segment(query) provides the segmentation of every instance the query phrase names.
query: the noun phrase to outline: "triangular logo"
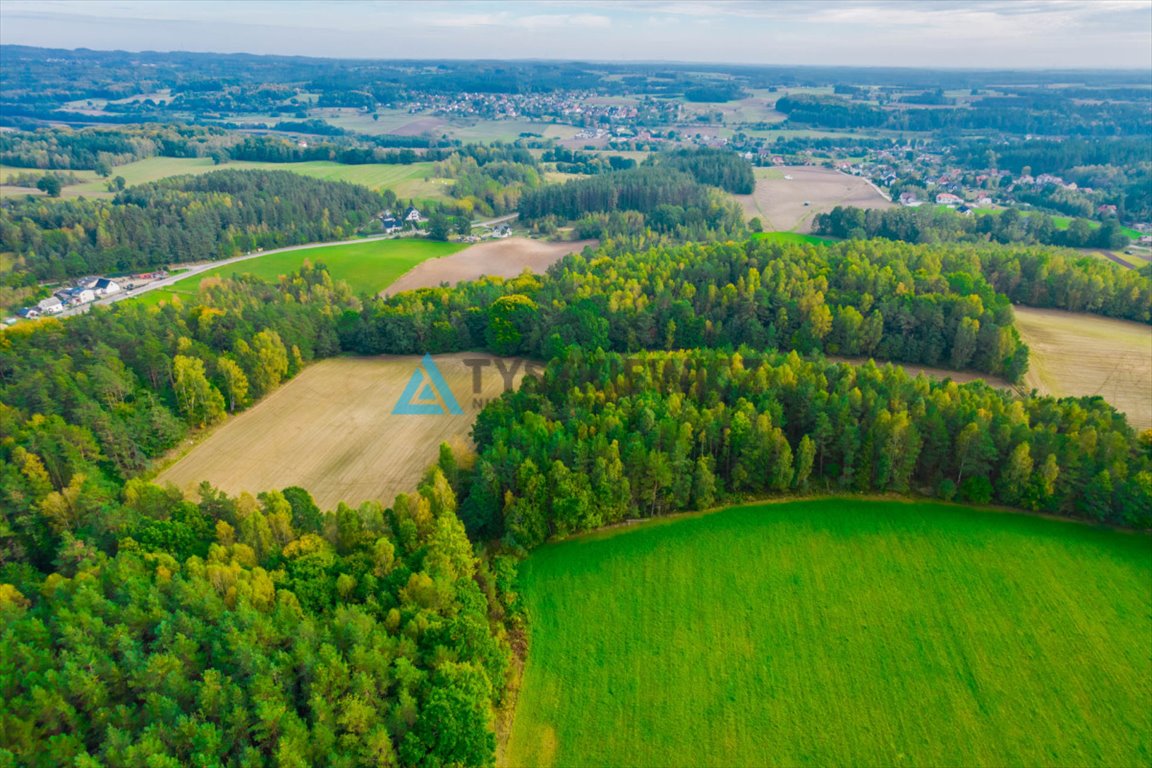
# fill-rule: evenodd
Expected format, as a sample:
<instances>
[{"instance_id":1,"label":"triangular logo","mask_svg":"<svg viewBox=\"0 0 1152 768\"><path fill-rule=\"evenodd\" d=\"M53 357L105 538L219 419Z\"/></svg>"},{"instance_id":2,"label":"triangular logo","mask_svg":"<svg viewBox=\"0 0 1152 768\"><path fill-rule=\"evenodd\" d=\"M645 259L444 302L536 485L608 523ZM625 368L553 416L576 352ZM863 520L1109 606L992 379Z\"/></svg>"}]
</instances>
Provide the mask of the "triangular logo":
<instances>
[{"instance_id":1,"label":"triangular logo","mask_svg":"<svg viewBox=\"0 0 1152 768\"><path fill-rule=\"evenodd\" d=\"M425 354L391 412L396 415L462 415L463 411L452 393L430 354Z\"/></svg>"}]
</instances>

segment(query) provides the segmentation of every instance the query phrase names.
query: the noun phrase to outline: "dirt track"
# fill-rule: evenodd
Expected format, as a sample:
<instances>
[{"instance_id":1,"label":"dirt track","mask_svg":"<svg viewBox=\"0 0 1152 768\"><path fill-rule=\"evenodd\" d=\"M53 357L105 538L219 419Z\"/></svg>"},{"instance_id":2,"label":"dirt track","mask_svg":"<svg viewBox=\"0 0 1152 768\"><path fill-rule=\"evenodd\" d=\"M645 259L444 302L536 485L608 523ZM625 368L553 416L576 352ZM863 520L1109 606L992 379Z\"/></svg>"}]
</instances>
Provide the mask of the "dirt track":
<instances>
[{"instance_id":1,"label":"dirt track","mask_svg":"<svg viewBox=\"0 0 1152 768\"><path fill-rule=\"evenodd\" d=\"M757 169L757 184L753 194L733 196L740 202L747 216L761 218L765 231L810 232L814 214L828 211L837 206L852 206L864 208L890 208L895 206L864 178L844 174L831 169L808 166L783 166L775 168Z\"/></svg>"},{"instance_id":2,"label":"dirt track","mask_svg":"<svg viewBox=\"0 0 1152 768\"><path fill-rule=\"evenodd\" d=\"M486 276L516 277L526 269L535 273L543 273L547 268L567 254L581 251L587 246L595 246L598 241L588 240L569 242L546 242L517 237L479 244L447 257L422 262L390 285L382 295L389 295L409 290L473 280Z\"/></svg>"}]
</instances>

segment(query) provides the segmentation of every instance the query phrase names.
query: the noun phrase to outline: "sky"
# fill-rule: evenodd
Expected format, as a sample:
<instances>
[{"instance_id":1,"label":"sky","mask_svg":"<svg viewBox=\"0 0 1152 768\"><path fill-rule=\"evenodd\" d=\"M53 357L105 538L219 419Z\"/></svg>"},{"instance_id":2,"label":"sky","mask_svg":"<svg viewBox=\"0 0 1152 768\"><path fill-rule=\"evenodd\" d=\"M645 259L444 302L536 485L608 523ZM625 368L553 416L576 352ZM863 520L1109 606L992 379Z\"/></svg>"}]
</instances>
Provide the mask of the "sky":
<instances>
[{"instance_id":1,"label":"sky","mask_svg":"<svg viewBox=\"0 0 1152 768\"><path fill-rule=\"evenodd\" d=\"M369 0L0 0L0 43L67 48L204 51L365 58L448 58L684 61L751 64L889 66L948 68L1109 69L1120 68L1152 71L1152 0L581 0L577 2L557 0L408 0L400 3Z\"/></svg>"}]
</instances>

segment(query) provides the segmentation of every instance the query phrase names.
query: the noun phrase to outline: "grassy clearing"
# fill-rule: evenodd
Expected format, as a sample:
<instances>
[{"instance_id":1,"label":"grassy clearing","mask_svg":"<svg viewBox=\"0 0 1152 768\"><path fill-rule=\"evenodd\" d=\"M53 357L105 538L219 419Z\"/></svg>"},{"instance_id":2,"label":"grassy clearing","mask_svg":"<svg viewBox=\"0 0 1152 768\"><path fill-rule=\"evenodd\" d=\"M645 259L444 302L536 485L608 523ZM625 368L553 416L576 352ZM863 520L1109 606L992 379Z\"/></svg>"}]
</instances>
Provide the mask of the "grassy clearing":
<instances>
[{"instance_id":1,"label":"grassy clearing","mask_svg":"<svg viewBox=\"0 0 1152 768\"><path fill-rule=\"evenodd\" d=\"M755 239L765 240L771 242L775 242L795 244L826 245L837 241L832 238L792 232L762 232L754 235Z\"/></svg>"},{"instance_id":2,"label":"grassy clearing","mask_svg":"<svg viewBox=\"0 0 1152 768\"><path fill-rule=\"evenodd\" d=\"M308 489L322 509L334 509L339 501L355 504L371 499L390 504L398 493L413 491L426 468L437 460L440 442L469 446L471 425L484 402L503 393L503 379L489 354L467 353L436 356L436 364L463 413L456 415L399 415L391 413L420 362L420 357L338 358L317 362L249 410L225 422L157 477L157 483L172 482L191 496L202 479L231 493L252 492L297 485ZM482 370L480 392L473 392L473 369L463 361L481 359L489 362ZM504 359L505 370L515 370L514 360ZM518 385L524 369L521 365L513 385Z\"/></svg>"},{"instance_id":3,"label":"grassy clearing","mask_svg":"<svg viewBox=\"0 0 1152 768\"><path fill-rule=\"evenodd\" d=\"M512 766L964 765L968 766L1147 765L1152 757L1152 544L1146 536L1115 533L1072 523L935 504L826 500L746 507L619 530L543 547L523 564L519 588L530 620L530 648L505 762Z\"/></svg>"},{"instance_id":4,"label":"grassy clearing","mask_svg":"<svg viewBox=\"0 0 1152 768\"><path fill-rule=\"evenodd\" d=\"M334 279L346 281L357 292L377 293L424 260L446 256L464 249L462 244L438 242L420 239L403 238L391 240L375 240L339 245L325 245L275 253L197 273L166 288L150 291L133 300L153 305L179 297L186 300L197 295L202 280L212 277L226 277L235 274L253 274L264 279L275 281L279 276L298 270L305 260L326 265Z\"/></svg>"},{"instance_id":5,"label":"grassy clearing","mask_svg":"<svg viewBox=\"0 0 1152 768\"><path fill-rule=\"evenodd\" d=\"M1152 327L1141 323L1106 318L1094 315L1021 307L1014 307L1016 325L1030 352L1029 370L1024 377L1024 385L1055 396L1101 396L1119 410L1124 411L1135 428L1144 429L1152 427Z\"/></svg>"}]
</instances>

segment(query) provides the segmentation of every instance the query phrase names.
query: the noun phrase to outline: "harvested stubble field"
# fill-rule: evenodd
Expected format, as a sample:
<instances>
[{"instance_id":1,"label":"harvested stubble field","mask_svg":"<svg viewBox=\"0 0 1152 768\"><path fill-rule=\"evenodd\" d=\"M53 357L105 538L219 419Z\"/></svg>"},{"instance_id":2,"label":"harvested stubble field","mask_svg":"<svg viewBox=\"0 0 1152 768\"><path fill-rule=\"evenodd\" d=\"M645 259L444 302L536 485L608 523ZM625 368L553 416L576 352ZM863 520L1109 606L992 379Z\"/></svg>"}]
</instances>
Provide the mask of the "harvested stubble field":
<instances>
[{"instance_id":1,"label":"harvested stubble field","mask_svg":"<svg viewBox=\"0 0 1152 768\"><path fill-rule=\"evenodd\" d=\"M1029 368L1024 380L1025 387L1056 396L1100 396L1127 415L1131 424L1138 429L1152 428L1152 327L1140 323L1056 310L1015 307L1016 325L1023 339L1030 349Z\"/></svg>"},{"instance_id":2,"label":"harvested stubble field","mask_svg":"<svg viewBox=\"0 0 1152 768\"><path fill-rule=\"evenodd\" d=\"M765 230L807 232L811 230L812 219L816 213L826 212L837 206L854 206L864 208L891 208L894 204L864 179L830 169L807 166L783 166L778 168L756 168L757 183L753 194L733 196L739 201L748 217L760 217Z\"/></svg>"},{"instance_id":3,"label":"harvested stubble field","mask_svg":"<svg viewBox=\"0 0 1152 768\"><path fill-rule=\"evenodd\" d=\"M479 353L437 355L434 361L463 412L459 415L399 415L392 412L421 361L417 356L330 359L313 364L253 408L225 422L195 448L161 473L156 482L172 482L190 496L204 479L232 494L300 486L310 491L321 509L332 509L341 501L353 504L375 499L389 505L398 493L413 491L426 467L435 462L441 442L470 445L470 428L484 402L504 392L504 379L495 366L499 360L509 372L520 362L512 381L518 386L525 369L523 362ZM485 360L479 393L473 391L474 373L464 360Z\"/></svg>"},{"instance_id":4,"label":"harvested stubble field","mask_svg":"<svg viewBox=\"0 0 1152 768\"><path fill-rule=\"evenodd\" d=\"M529 620L529 649L509 741L501 761L508 766L868 766L1146 766L1152 754L1152 545L1146 535L1120 533L1075 523L930 503L834 499L750 506L621 528L544 546L522 565L518 590Z\"/></svg>"},{"instance_id":5,"label":"harvested stubble field","mask_svg":"<svg viewBox=\"0 0 1152 768\"><path fill-rule=\"evenodd\" d=\"M596 239L567 242L547 242L515 237L472 246L453 255L422 262L387 287L384 294L394 294L404 291L474 280L484 276L516 277L526 269L531 272L542 273L550 266L568 254L581 252L585 247L598 245Z\"/></svg>"}]
</instances>

